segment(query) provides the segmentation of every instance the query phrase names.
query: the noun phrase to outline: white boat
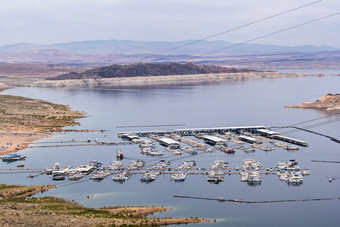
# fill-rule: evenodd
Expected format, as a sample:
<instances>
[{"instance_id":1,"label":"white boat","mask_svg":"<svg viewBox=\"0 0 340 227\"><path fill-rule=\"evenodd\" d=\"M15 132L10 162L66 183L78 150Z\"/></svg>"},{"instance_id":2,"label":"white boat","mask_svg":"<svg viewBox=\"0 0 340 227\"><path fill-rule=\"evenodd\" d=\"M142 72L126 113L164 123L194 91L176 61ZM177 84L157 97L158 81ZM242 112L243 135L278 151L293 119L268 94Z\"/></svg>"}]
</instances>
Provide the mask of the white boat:
<instances>
[{"instance_id":1,"label":"white boat","mask_svg":"<svg viewBox=\"0 0 340 227\"><path fill-rule=\"evenodd\" d=\"M116 154L117 159L123 159L124 156L120 149L117 149Z\"/></svg>"},{"instance_id":2,"label":"white boat","mask_svg":"<svg viewBox=\"0 0 340 227\"><path fill-rule=\"evenodd\" d=\"M152 151L150 147L146 147L141 149L141 154L148 154L146 155L150 154L151 150Z\"/></svg>"},{"instance_id":3,"label":"white boat","mask_svg":"<svg viewBox=\"0 0 340 227\"><path fill-rule=\"evenodd\" d=\"M102 180L109 175L110 175L110 172L98 172L94 173L94 175L90 177L90 179L99 181Z\"/></svg>"},{"instance_id":4,"label":"white boat","mask_svg":"<svg viewBox=\"0 0 340 227\"><path fill-rule=\"evenodd\" d=\"M196 163L195 161L183 161L182 164L177 168L182 169L190 169L197 164Z\"/></svg>"},{"instance_id":5,"label":"white boat","mask_svg":"<svg viewBox=\"0 0 340 227\"><path fill-rule=\"evenodd\" d=\"M182 152L178 151L179 150L176 150L172 151L172 154L175 155L182 155Z\"/></svg>"},{"instance_id":6,"label":"white boat","mask_svg":"<svg viewBox=\"0 0 340 227\"><path fill-rule=\"evenodd\" d=\"M77 172L84 173L89 173L91 172L96 168L92 165L87 164L85 165L80 165L75 169Z\"/></svg>"},{"instance_id":7,"label":"white boat","mask_svg":"<svg viewBox=\"0 0 340 227\"><path fill-rule=\"evenodd\" d=\"M210 171L208 174L207 181L209 182L218 183L222 181L224 181L225 176L223 172Z\"/></svg>"},{"instance_id":8,"label":"white boat","mask_svg":"<svg viewBox=\"0 0 340 227\"><path fill-rule=\"evenodd\" d=\"M249 172L249 173L247 181L250 182L261 182L262 180L259 172L257 171L253 171L255 172Z\"/></svg>"},{"instance_id":9,"label":"white boat","mask_svg":"<svg viewBox=\"0 0 340 227\"><path fill-rule=\"evenodd\" d=\"M163 154L163 152L162 151L154 150L154 149L150 151L152 152L149 152L149 155L152 156L162 156Z\"/></svg>"},{"instance_id":10,"label":"white boat","mask_svg":"<svg viewBox=\"0 0 340 227\"><path fill-rule=\"evenodd\" d=\"M219 169L226 169L228 165L228 162L225 162L221 160L218 160L214 161L214 162L212 166L212 169L216 170Z\"/></svg>"},{"instance_id":11,"label":"white boat","mask_svg":"<svg viewBox=\"0 0 340 227\"><path fill-rule=\"evenodd\" d=\"M171 180L175 181L176 182L185 181L187 174L186 174L182 172L177 172L179 173L176 173L171 176Z\"/></svg>"},{"instance_id":12,"label":"white boat","mask_svg":"<svg viewBox=\"0 0 340 227\"><path fill-rule=\"evenodd\" d=\"M278 172L279 180L282 181L289 181L289 175L290 177L289 172L284 171L279 173Z\"/></svg>"},{"instance_id":13,"label":"white boat","mask_svg":"<svg viewBox=\"0 0 340 227\"><path fill-rule=\"evenodd\" d=\"M311 175L311 172L308 170L302 170L302 174L303 176L310 175Z\"/></svg>"},{"instance_id":14,"label":"white boat","mask_svg":"<svg viewBox=\"0 0 340 227\"><path fill-rule=\"evenodd\" d=\"M130 178L130 174L129 176L128 172L124 172L126 171L119 173L112 177L112 180L118 182L124 182Z\"/></svg>"},{"instance_id":15,"label":"white boat","mask_svg":"<svg viewBox=\"0 0 340 227\"><path fill-rule=\"evenodd\" d=\"M107 169L114 170L116 170L122 167L123 163L120 161L113 161L108 167L107 165Z\"/></svg>"},{"instance_id":16,"label":"white boat","mask_svg":"<svg viewBox=\"0 0 340 227\"><path fill-rule=\"evenodd\" d=\"M293 171L295 172L291 172L290 175L288 182L291 183L302 183L303 181L303 177L301 172L299 171Z\"/></svg>"},{"instance_id":17,"label":"white boat","mask_svg":"<svg viewBox=\"0 0 340 227\"><path fill-rule=\"evenodd\" d=\"M151 182L153 181L158 177L159 173L157 172L147 172L142 176L141 181L142 182Z\"/></svg>"},{"instance_id":18,"label":"white boat","mask_svg":"<svg viewBox=\"0 0 340 227\"><path fill-rule=\"evenodd\" d=\"M241 182L245 182L249 179L248 178L249 173L245 171L242 171L240 172Z\"/></svg>"}]
</instances>

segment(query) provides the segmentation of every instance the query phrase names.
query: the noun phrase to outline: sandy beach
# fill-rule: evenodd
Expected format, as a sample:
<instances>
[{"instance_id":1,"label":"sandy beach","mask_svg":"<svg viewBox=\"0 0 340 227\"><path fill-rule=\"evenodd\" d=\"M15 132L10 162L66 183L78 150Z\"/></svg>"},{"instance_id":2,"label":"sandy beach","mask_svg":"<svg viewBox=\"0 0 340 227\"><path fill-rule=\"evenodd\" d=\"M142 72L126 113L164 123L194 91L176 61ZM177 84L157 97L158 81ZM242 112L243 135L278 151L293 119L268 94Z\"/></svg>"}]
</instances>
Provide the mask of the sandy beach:
<instances>
[{"instance_id":1,"label":"sandy beach","mask_svg":"<svg viewBox=\"0 0 340 227\"><path fill-rule=\"evenodd\" d=\"M0 147L2 148L0 151L0 156L19 151L25 149L28 145L34 141L50 137L52 136L52 134L46 133L41 133L21 132L0 132Z\"/></svg>"}]
</instances>

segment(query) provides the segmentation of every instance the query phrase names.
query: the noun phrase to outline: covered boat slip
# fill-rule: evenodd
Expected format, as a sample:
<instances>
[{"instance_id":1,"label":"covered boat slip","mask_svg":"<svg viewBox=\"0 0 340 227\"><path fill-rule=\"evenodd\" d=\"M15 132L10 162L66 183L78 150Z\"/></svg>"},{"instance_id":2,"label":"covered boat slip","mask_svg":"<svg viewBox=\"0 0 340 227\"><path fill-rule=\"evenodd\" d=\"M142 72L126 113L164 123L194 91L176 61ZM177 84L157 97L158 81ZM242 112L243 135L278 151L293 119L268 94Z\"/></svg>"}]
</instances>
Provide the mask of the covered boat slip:
<instances>
[{"instance_id":1,"label":"covered boat slip","mask_svg":"<svg viewBox=\"0 0 340 227\"><path fill-rule=\"evenodd\" d=\"M281 135L277 132L266 129L259 129L258 132L262 135L271 138L287 142L303 146L308 146L308 143L305 141L300 140L288 137Z\"/></svg>"},{"instance_id":2,"label":"covered boat slip","mask_svg":"<svg viewBox=\"0 0 340 227\"><path fill-rule=\"evenodd\" d=\"M164 138L159 138L158 140L161 145L175 149L176 149L180 148L180 144L176 141L170 138L162 137Z\"/></svg>"},{"instance_id":3,"label":"covered boat slip","mask_svg":"<svg viewBox=\"0 0 340 227\"><path fill-rule=\"evenodd\" d=\"M214 136L209 135L205 135L202 137L205 142L214 146L215 145L227 145L227 140Z\"/></svg>"},{"instance_id":4,"label":"covered boat slip","mask_svg":"<svg viewBox=\"0 0 340 227\"><path fill-rule=\"evenodd\" d=\"M237 133L244 132L257 133L263 136L270 138L287 142L303 146L308 146L308 143L304 141L288 137L281 135L277 132L271 131L269 126L241 126L237 127L228 127L206 128L202 128L180 129L153 131L142 131L120 132L118 133L118 137L125 138L130 139L128 140L137 139L140 137L145 137L154 135L161 136L169 134L177 134L183 136L193 136L200 133L206 134L219 133L232 132ZM217 137L213 138L213 136L208 136L204 140L208 143L213 145L224 144L223 139ZM245 136L241 136L241 139L246 142L255 143L259 141L251 137ZM177 141L174 141L171 142L166 139L163 145L167 146L168 142L173 143Z\"/></svg>"},{"instance_id":5,"label":"covered boat slip","mask_svg":"<svg viewBox=\"0 0 340 227\"><path fill-rule=\"evenodd\" d=\"M158 135L173 134L177 134L185 136L189 136L194 135L200 133L205 133L209 134L213 133L234 132L245 131L253 133L257 132L258 129L267 129L270 127L262 126L241 126L237 127L227 127L207 128L196 128L184 129L180 129L153 131L137 131L123 132L119 132L118 135L119 137L123 137L126 135L132 135L136 136L145 137L151 135Z\"/></svg>"}]
</instances>

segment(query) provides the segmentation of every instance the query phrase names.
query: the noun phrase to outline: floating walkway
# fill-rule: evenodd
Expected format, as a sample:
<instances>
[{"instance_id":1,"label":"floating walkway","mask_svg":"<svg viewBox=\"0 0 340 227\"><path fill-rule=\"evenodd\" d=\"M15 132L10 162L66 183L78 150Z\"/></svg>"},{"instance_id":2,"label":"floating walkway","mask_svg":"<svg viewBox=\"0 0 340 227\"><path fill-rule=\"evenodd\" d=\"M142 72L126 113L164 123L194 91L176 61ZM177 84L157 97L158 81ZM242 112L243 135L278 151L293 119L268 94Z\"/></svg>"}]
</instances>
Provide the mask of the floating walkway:
<instances>
[{"instance_id":1,"label":"floating walkway","mask_svg":"<svg viewBox=\"0 0 340 227\"><path fill-rule=\"evenodd\" d=\"M247 201L239 199L225 199L222 197L216 198L200 197L190 196L180 195L176 195L173 197L178 198L195 199L204 200L208 200L222 202L233 202L240 203L253 204L258 203L256 204L263 203L277 203L296 202L305 202L316 201L335 200L340 200L340 198L321 198L307 199L303 199L285 200L274 200L256 201Z\"/></svg>"}]
</instances>

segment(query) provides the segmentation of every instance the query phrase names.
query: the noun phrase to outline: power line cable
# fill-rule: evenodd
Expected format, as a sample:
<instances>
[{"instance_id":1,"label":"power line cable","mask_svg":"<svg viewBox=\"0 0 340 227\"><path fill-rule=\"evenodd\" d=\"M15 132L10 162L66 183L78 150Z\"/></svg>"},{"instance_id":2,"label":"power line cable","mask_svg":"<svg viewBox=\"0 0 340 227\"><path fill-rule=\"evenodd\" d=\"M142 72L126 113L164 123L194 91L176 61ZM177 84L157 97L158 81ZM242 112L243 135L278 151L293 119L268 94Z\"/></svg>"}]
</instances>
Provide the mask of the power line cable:
<instances>
[{"instance_id":1,"label":"power line cable","mask_svg":"<svg viewBox=\"0 0 340 227\"><path fill-rule=\"evenodd\" d=\"M291 127L299 125L306 123L313 122L311 121L316 121L322 119L331 117L335 116L340 115L340 113L335 113L337 114L334 114L327 116L320 117L312 119L305 121L295 123L287 126L277 127L271 127L274 128L278 128L277 131L282 130L282 129Z\"/></svg>"},{"instance_id":2,"label":"power line cable","mask_svg":"<svg viewBox=\"0 0 340 227\"><path fill-rule=\"evenodd\" d=\"M340 14L340 12L336 12L338 13L335 13L322 17L309 21L293 26L280 30L274 32L261 36L251 39L238 43L213 51L197 56L200 57L208 55L219 52L223 50L229 49L233 47L248 43L254 41L271 36L277 34L290 30L296 28L322 20L335 16Z\"/></svg>"},{"instance_id":3,"label":"power line cable","mask_svg":"<svg viewBox=\"0 0 340 227\"><path fill-rule=\"evenodd\" d=\"M314 2L313 2L294 8L270 16L248 23L244 24L240 26L229 29L212 35L210 35L200 39L192 41L188 43L172 48L156 53L150 56L145 57L131 63L131 64L139 62L156 56L185 47L204 41L208 39L216 37L227 33L241 29L267 20L295 11L320 2L324 0L319 0Z\"/></svg>"},{"instance_id":4,"label":"power line cable","mask_svg":"<svg viewBox=\"0 0 340 227\"><path fill-rule=\"evenodd\" d=\"M305 126L302 128L300 129L308 129L322 126L333 123L340 121L340 118L336 118L338 119L334 119L327 121L318 123L311 125ZM280 134L288 134L293 133L301 130L297 128L296 128L289 131L283 132ZM294 126L288 126L285 128L290 128L290 127L294 128Z\"/></svg>"}]
</instances>

